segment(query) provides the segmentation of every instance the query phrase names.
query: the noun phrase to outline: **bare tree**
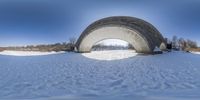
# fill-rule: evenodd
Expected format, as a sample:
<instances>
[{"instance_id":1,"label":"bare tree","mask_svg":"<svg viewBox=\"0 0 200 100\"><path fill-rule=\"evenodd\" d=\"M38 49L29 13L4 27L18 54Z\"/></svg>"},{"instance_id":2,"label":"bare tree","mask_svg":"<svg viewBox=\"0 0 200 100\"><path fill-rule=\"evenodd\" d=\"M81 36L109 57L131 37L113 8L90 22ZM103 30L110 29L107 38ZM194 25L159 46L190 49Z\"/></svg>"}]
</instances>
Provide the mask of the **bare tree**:
<instances>
[{"instance_id":1,"label":"bare tree","mask_svg":"<svg viewBox=\"0 0 200 100\"><path fill-rule=\"evenodd\" d=\"M172 47L173 49L177 49L178 47L178 40L177 36L173 36L172 39Z\"/></svg>"},{"instance_id":2,"label":"bare tree","mask_svg":"<svg viewBox=\"0 0 200 100\"><path fill-rule=\"evenodd\" d=\"M196 42L188 39L187 42L187 48L197 48L198 47Z\"/></svg>"},{"instance_id":3,"label":"bare tree","mask_svg":"<svg viewBox=\"0 0 200 100\"><path fill-rule=\"evenodd\" d=\"M70 39L69 37L69 41L68 45L72 51L75 49L76 39L75 37L71 37Z\"/></svg>"},{"instance_id":4,"label":"bare tree","mask_svg":"<svg viewBox=\"0 0 200 100\"><path fill-rule=\"evenodd\" d=\"M69 43L73 45L75 45L76 41L76 38L75 37L71 37L70 39L69 37Z\"/></svg>"},{"instance_id":5,"label":"bare tree","mask_svg":"<svg viewBox=\"0 0 200 100\"><path fill-rule=\"evenodd\" d=\"M178 41L179 47L182 51L183 50L186 48L186 42L183 38L179 38Z\"/></svg>"}]
</instances>

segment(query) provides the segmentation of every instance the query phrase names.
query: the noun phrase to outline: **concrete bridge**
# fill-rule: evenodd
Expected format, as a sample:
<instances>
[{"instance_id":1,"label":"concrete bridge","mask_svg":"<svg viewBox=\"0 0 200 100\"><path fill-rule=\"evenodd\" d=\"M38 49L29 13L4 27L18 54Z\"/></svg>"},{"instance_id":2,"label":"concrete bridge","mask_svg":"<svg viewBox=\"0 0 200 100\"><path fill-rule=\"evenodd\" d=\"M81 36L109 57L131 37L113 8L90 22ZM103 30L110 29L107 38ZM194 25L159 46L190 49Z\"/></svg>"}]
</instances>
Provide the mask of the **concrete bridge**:
<instances>
[{"instance_id":1,"label":"concrete bridge","mask_svg":"<svg viewBox=\"0 0 200 100\"><path fill-rule=\"evenodd\" d=\"M164 39L162 35L160 33L154 26L147 22L143 20L137 18L124 16L113 16L115 17L110 17L98 20L87 27L83 32L76 43L76 48L78 52L90 52L93 45L100 41L107 39L118 39L123 40L129 43L135 48L137 52L142 53L153 53L155 49L155 48L159 48L162 50L164 50L166 48Z\"/></svg>"}]
</instances>

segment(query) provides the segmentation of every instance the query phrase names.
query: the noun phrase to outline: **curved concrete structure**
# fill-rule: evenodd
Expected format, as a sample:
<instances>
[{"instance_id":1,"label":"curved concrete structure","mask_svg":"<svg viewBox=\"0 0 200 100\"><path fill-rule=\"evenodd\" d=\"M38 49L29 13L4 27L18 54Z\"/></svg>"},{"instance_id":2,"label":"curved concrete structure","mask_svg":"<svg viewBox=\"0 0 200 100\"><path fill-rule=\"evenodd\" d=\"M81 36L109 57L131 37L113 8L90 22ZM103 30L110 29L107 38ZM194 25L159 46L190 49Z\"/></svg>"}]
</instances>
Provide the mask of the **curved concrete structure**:
<instances>
[{"instance_id":1,"label":"curved concrete structure","mask_svg":"<svg viewBox=\"0 0 200 100\"><path fill-rule=\"evenodd\" d=\"M126 41L132 45L136 50L137 52L144 53L153 53L154 49L157 47L163 47L159 49L166 49L162 46L165 45L164 39L162 35L160 33L154 26L147 22L143 20L136 18L132 17L120 16L116 16L114 17L110 17L99 20L95 22L86 28L81 35L78 40L76 44L76 48L78 52L90 52L91 49L94 44L105 39L118 39Z\"/></svg>"}]
</instances>

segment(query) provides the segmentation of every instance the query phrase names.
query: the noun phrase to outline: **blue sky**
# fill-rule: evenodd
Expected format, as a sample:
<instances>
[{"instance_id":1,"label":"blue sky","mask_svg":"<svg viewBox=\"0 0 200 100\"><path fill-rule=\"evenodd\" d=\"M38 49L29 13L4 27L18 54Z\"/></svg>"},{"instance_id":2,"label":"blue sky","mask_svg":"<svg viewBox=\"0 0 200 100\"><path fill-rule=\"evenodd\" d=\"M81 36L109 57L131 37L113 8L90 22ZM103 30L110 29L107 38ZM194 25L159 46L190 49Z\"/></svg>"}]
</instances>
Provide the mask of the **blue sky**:
<instances>
[{"instance_id":1,"label":"blue sky","mask_svg":"<svg viewBox=\"0 0 200 100\"><path fill-rule=\"evenodd\" d=\"M163 35L163 36L171 38L174 35L188 39L192 39L196 41L200 44L200 1L196 0L0 0L0 46L27 45L32 44L51 43L62 42L67 41L69 37L74 37L78 38L83 30L90 24L95 21L102 18L110 16L131 16L140 18L145 20L153 24Z\"/></svg>"}]
</instances>

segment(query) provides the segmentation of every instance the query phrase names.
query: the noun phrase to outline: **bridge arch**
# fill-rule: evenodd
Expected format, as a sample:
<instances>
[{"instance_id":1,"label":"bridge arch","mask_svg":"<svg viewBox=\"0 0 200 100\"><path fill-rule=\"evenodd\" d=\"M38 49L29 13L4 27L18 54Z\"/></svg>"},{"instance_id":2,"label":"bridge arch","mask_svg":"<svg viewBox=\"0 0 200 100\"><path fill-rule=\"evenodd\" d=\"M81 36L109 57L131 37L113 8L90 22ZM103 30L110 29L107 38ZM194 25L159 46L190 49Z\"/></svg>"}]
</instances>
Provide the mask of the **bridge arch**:
<instances>
[{"instance_id":1,"label":"bridge arch","mask_svg":"<svg viewBox=\"0 0 200 100\"><path fill-rule=\"evenodd\" d=\"M83 32L79 38L76 43L76 48L78 52L90 52L93 45L99 41L106 39L118 39L126 41L132 45L136 50L136 52L143 53L153 53L155 48L157 47L161 49L166 49L162 45L166 43L165 42L163 37L160 33L154 26L149 23L145 21L134 17L122 16L116 16L112 17L109 17L101 19L93 23L86 28Z\"/></svg>"}]
</instances>

